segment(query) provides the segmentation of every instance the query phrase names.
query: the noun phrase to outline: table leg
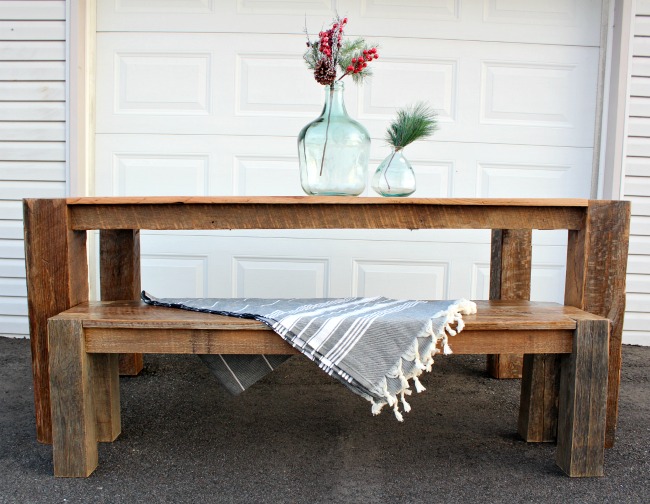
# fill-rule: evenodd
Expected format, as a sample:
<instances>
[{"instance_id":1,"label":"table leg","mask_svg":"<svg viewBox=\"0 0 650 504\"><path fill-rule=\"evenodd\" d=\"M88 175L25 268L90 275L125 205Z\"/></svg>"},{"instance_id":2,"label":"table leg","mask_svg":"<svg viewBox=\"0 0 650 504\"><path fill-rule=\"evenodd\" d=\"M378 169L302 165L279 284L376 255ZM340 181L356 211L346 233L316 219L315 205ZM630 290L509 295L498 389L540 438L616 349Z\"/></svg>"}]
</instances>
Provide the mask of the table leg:
<instances>
[{"instance_id":1,"label":"table leg","mask_svg":"<svg viewBox=\"0 0 650 504\"><path fill-rule=\"evenodd\" d=\"M532 230L492 230L491 243L490 291L490 300L504 299L508 300L519 299L530 300L532 243ZM487 355L487 363L488 373L495 378L521 378L523 356L514 354Z\"/></svg>"},{"instance_id":2,"label":"table leg","mask_svg":"<svg viewBox=\"0 0 650 504\"><path fill-rule=\"evenodd\" d=\"M618 409L622 344L623 319L625 311L625 291L630 219L630 203L625 201L592 201L589 205L584 228L578 231L569 231L569 237L567 259L567 277L565 291L565 304L575 306L591 313L607 318L612 322L609 343L609 357L606 447L614 446Z\"/></svg>"},{"instance_id":3,"label":"table leg","mask_svg":"<svg viewBox=\"0 0 650 504\"><path fill-rule=\"evenodd\" d=\"M37 437L38 442L52 443L48 358L47 319L80 303L88 300L88 271L86 251L86 231L70 231L68 224L68 208L65 200L39 200L29 199L24 201L25 257L26 261L29 319Z\"/></svg>"},{"instance_id":4,"label":"table leg","mask_svg":"<svg viewBox=\"0 0 650 504\"><path fill-rule=\"evenodd\" d=\"M579 320L574 334L573 353L561 356L561 367L556 464L567 474L572 477L595 476L603 476L607 403L608 355L608 342L609 320Z\"/></svg>"},{"instance_id":5,"label":"table leg","mask_svg":"<svg viewBox=\"0 0 650 504\"><path fill-rule=\"evenodd\" d=\"M116 300L135 300L140 299L141 285L140 256L140 237L139 230L100 230L100 285L101 299L105 301ZM143 359L142 354L120 354L119 359L120 373L124 375L138 375L143 368Z\"/></svg>"}]
</instances>

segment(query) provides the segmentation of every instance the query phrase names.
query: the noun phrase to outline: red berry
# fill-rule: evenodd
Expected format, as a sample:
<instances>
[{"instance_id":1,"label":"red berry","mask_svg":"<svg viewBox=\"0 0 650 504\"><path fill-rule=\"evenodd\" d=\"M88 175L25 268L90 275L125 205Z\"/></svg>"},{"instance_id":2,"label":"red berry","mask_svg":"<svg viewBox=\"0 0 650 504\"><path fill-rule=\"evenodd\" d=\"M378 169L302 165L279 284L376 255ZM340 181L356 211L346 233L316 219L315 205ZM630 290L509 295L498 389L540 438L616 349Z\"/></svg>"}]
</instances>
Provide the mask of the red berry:
<instances>
[{"instance_id":1,"label":"red berry","mask_svg":"<svg viewBox=\"0 0 650 504\"><path fill-rule=\"evenodd\" d=\"M346 70L348 71L346 72L352 72L354 71L354 67L351 65L349 66L348 66Z\"/></svg>"},{"instance_id":2,"label":"red berry","mask_svg":"<svg viewBox=\"0 0 650 504\"><path fill-rule=\"evenodd\" d=\"M344 24L348 22L348 18L346 17L345 19L344 17L342 21Z\"/></svg>"},{"instance_id":3,"label":"red berry","mask_svg":"<svg viewBox=\"0 0 650 504\"><path fill-rule=\"evenodd\" d=\"M376 53L374 56L374 59L378 59L379 57L378 53L377 55Z\"/></svg>"},{"instance_id":4,"label":"red berry","mask_svg":"<svg viewBox=\"0 0 650 504\"><path fill-rule=\"evenodd\" d=\"M352 58L351 61L352 63L356 63L357 62L357 58Z\"/></svg>"}]
</instances>

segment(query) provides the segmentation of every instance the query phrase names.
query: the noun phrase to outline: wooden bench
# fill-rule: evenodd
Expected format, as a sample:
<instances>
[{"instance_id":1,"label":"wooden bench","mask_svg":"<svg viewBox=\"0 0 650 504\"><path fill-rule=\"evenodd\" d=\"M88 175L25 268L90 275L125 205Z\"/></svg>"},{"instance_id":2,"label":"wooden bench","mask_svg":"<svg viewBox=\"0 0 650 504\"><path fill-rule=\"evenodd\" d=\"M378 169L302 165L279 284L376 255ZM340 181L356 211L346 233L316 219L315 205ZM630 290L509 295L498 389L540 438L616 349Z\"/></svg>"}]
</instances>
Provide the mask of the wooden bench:
<instances>
[{"instance_id":1,"label":"wooden bench","mask_svg":"<svg viewBox=\"0 0 650 504\"><path fill-rule=\"evenodd\" d=\"M251 353L270 353L267 348L286 347L277 337L250 321L233 331L232 323L191 312L189 320L175 312L173 325L161 309L143 309L132 301L139 298L140 282L139 230L193 229L492 229L490 299L513 302L505 305L486 305L453 344L455 352L493 354L492 362L508 361L508 355L524 355L521 403L518 430L526 441L558 441L558 464L570 475L602 475L599 388L606 384L604 446L613 446L617 414L630 207L628 202L577 200L530 200L306 197L220 198L94 198L24 201L28 295L38 440L44 442L54 442L56 472L60 475L87 475L96 463L96 440L112 440L119 432L116 360L120 353L120 370L134 374L142 367L141 352L202 352L240 352L242 344ZM511 309L522 307L514 301L529 299L533 229L563 229L568 231L565 307L531 304L518 316ZM100 230L100 270L102 303L88 305L88 270L86 254L87 230ZM606 381L583 371L586 364L607 367ZM557 337L557 348L544 346ZM48 321L51 317L51 337L48 344ZM107 302L119 300L131 301L115 305ZM159 316L170 326L160 325ZM608 342L606 318L610 323Z\"/></svg>"},{"instance_id":2,"label":"wooden bench","mask_svg":"<svg viewBox=\"0 0 650 504\"><path fill-rule=\"evenodd\" d=\"M245 354L249 353L290 354L298 353L265 325L256 321L150 306L133 301L83 303L49 319L50 372L54 469L55 476L87 477L98 465L97 441L114 441L120 433L119 383L117 353ZM466 328L449 342L456 354L523 353L561 355L559 382L559 406L547 412L548 422L557 423L556 464L570 476L599 476L603 474L607 396L608 350L609 320L574 308L548 303L534 303L523 301L478 301L478 315L465 316ZM530 401L525 386L522 390L521 406L525 411Z\"/></svg>"}]
</instances>

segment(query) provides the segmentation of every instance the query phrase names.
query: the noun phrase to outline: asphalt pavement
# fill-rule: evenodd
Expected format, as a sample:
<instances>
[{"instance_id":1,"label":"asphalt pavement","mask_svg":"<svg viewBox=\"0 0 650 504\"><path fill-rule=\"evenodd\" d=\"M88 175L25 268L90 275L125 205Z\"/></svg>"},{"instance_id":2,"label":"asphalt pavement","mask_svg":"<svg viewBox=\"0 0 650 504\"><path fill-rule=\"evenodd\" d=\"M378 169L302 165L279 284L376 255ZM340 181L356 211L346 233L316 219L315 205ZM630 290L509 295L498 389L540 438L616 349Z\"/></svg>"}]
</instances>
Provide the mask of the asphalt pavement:
<instances>
[{"instance_id":1,"label":"asphalt pavement","mask_svg":"<svg viewBox=\"0 0 650 504\"><path fill-rule=\"evenodd\" d=\"M650 503L650 347L624 346L619 423L616 446L606 451L604 478L568 479L554 464L554 444L526 444L515 435L520 382L513 380L494 380L486 376L483 356L438 356L433 372L421 379L427 390L409 398L412 409L399 424L389 410L374 418L368 403L322 373L312 362L296 356L237 398L227 395L196 356L146 356L144 373L134 378L121 378L122 435L113 443L100 444L98 469L87 479L53 478L50 446L36 443L28 340L0 338L0 503L315 503Z\"/></svg>"}]
</instances>

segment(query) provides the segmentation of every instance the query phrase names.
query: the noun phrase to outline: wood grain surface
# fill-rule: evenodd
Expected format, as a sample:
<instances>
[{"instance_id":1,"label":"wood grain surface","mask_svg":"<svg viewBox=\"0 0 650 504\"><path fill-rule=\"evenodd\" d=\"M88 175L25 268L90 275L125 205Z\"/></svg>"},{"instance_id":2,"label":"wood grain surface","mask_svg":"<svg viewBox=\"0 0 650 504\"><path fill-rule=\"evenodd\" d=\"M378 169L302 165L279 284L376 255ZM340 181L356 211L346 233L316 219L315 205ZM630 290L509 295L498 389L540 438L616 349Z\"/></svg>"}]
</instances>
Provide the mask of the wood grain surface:
<instances>
[{"instance_id":1,"label":"wood grain surface","mask_svg":"<svg viewBox=\"0 0 650 504\"><path fill-rule=\"evenodd\" d=\"M532 254L532 230L526 229L521 230L501 229L493 229L491 236L490 287L489 298L494 300L501 299L508 300L521 299L526 300L530 299ZM518 354L496 354L487 356L487 370L492 377L500 379L522 378L523 356Z\"/></svg>"},{"instance_id":2,"label":"wood grain surface","mask_svg":"<svg viewBox=\"0 0 650 504\"><path fill-rule=\"evenodd\" d=\"M88 300L88 276L86 250L86 232L70 231L68 210L64 200L44 200L26 200L23 205L24 215L25 249L30 337L34 391L37 438L39 442L48 443L52 442L48 365L49 357L47 333L47 319L75 305Z\"/></svg>"},{"instance_id":3,"label":"wood grain surface","mask_svg":"<svg viewBox=\"0 0 650 504\"><path fill-rule=\"evenodd\" d=\"M114 300L139 300L141 290L140 243L140 230L100 230L100 285L101 299L105 301ZM121 354L119 358L119 364L120 374L134 376L140 373L143 368L143 358L141 354Z\"/></svg>"}]
</instances>

